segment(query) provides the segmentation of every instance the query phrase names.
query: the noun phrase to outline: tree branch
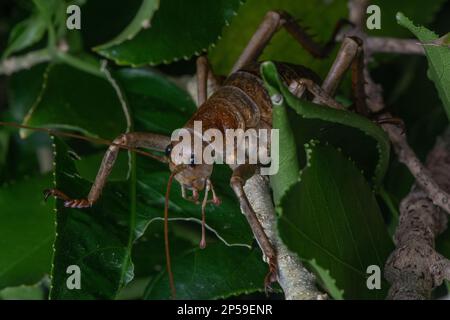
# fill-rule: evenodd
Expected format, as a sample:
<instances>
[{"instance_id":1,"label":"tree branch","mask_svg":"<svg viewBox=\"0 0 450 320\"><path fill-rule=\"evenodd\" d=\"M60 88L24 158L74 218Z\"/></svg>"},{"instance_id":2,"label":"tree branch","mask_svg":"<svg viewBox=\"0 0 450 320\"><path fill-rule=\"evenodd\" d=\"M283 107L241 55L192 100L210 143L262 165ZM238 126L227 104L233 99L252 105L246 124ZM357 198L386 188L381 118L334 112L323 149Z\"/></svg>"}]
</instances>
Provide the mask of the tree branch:
<instances>
[{"instance_id":1,"label":"tree branch","mask_svg":"<svg viewBox=\"0 0 450 320\"><path fill-rule=\"evenodd\" d=\"M394 299L429 299L434 288L441 284L444 279L450 280L450 261L435 251L434 244L435 237L444 231L447 227L447 216L443 210L433 204L427 194L417 183L407 197L403 199L400 208L400 219L395 235L396 248L386 263L385 270L386 279L392 284L387 298ZM443 136L437 142L434 148L428 157L428 167L432 175L443 189L450 193L450 127Z\"/></svg>"},{"instance_id":2,"label":"tree branch","mask_svg":"<svg viewBox=\"0 0 450 320\"><path fill-rule=\"evenodd\" d=\"M390 138L391 142L398 157L398 160L407 166L411 173L416 178L416 183L428 196L434 205L438 206L450 214L450 197L447 190L442 190L430 172L420 161L407 142L406 137L402 130L396 126L386 123L388 124L382 124L383 129L387 132Z\"/></svg>"},{"instance_id":3,"label":"tree branch","mask_svg":"<svg viewBox=\"0 0 450 320\"><path fill-rule=\"evenodd\" d=\"M262 226L277 253L278 275L278 281L283 290L287 300L322 300L327 298L326 294L320 292L317 288L315 282L315 276L308 271L302 264L299 258L284 245L278 233L276 213L272 201L268 179L258 174L246 181L244 188L246 195Z\"/></svg>"}]
</instances>

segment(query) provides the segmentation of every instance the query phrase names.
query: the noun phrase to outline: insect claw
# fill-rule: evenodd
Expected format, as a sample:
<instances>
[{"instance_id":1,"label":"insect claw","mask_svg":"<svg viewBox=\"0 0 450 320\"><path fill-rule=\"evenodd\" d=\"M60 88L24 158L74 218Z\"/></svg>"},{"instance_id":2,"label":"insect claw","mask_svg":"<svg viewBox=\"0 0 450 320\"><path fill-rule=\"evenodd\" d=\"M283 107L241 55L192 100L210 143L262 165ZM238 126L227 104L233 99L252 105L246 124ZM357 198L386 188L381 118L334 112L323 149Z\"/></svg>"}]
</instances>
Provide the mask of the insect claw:
<instances>
[{"instance_id":1,"label":"insect claw","mask_svg":"<svg viewBox=\"0 0 450 320\"><path fill-rule=\"evenodd\" d=\"M43 192L44 197L44 201L47 201L48 199L52 194L50 189L45 189Z\"/></svg>"},{"instance_id":2,"label":"insect claw","mask_svg":"<svg viewBox=\"0 0 450 320\"><path fill-rule=\"evenodd\" d=\"M206 247L206 242L205 238L202 237L202 238L199 245L200 249L205 249Z\"/></svg>"},{"instance_id":3,"label":"insect claw","mask_svg":"<svg viewBox=\"0 0 450 320\"><path fill-rule=\"evenodd\" d=\"M213 205L220 206L221 202L220 198L216 196L214 198L213 196L212 203L215 204Z\"/></svg>"},{"instance_id":4,"label":"insect claw","mask_svg":"<svg viewBox=\"0 0 450 320\"><path fill-rule=\"evenodd\" d=\"M73 200L69 200L64 202L64 206L70 208L79 208L79 209L91 207L92 205L92 204L89 200L85 199L77 199Z\"/></svg>"},{"instance_id":5,"label":"insect claw","mask_svg":"<svg viewBox=\"0 0 450 320\"><path fill-rule=\"evenodd\" d=\"M264 282L265 292L267 297L269 293L273 291L271 284L272 283L277 281L277 266L276 259L274 258L269 258L269 271L265 278Z\"/></svg>"},{"instance_id":6,"label":"insect claw","mask_svg":"<svg viewBox=\"0 0 450 320\"><path fill-rule=\"evenodd\" d=\"M47 201L50 196L54 196L55 198L60 199L64 201L69 201L70 199L67 195L57 189L45 189L43 192L45 201Z\"/></svg>"}]
</instances>

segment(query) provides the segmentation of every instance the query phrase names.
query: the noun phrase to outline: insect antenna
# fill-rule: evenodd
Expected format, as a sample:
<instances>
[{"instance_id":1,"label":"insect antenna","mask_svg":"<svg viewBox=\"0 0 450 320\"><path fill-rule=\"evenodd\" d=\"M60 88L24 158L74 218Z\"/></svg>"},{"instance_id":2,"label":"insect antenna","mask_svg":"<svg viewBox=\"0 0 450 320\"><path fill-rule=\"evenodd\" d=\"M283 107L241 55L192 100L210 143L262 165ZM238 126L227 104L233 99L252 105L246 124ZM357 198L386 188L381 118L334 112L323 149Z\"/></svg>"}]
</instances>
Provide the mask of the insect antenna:
<instances>
[{"instance_id":1,"label":"insect antenna","mask_svg":"<svg viewBox=\"0 0 450 320\"><path fill-rule=\"evenodd\" d=\"M41 128L24 125L12 122L4 122L0 121L0 125L3 126L13 127L21 129L26 129L35 131L48 133L48 134L56 136L68 137L82 140L90 142L112 146L116 146L122 149L125 149L136 153L159 161L167 164L167 159L139 149L122 144L118 144L106 139L100 138L87 137L82 135L46 128Z\"/></svg>"},{"instance_id":2,"label":"insect antenna","mask_svg":"<svg viewBox=\"0 0 450 320\"><path fill-rule=\"evenodd\" d=\"M166 267L169 279L169 283L171 291L172 299L176 299L176 289L175 287L171 264L170 250L168 228L168 212L170 193L171 188L173 180L176 174L177 174L185 168L184 164L179 166L175 167L169 177L165 198L164 219L164 237L165 247L166 263Z\"/></svg>"},{"instance_id":3,"label":"insect antenna","mask_svg":"<svg viewBox=\"0 0 450 320\"><path fill-rule=\"evenodd\" d=\"M206 186L204 195L204 199L203 199L201 208L202 214L201 230L202 234L201 235L200 248L203 249L206 247L206 232L205 228L206 222L206 206L208 202L208 198L209 192L211 188L209 178L206 183Z\"/></svg>"}]
</instances>

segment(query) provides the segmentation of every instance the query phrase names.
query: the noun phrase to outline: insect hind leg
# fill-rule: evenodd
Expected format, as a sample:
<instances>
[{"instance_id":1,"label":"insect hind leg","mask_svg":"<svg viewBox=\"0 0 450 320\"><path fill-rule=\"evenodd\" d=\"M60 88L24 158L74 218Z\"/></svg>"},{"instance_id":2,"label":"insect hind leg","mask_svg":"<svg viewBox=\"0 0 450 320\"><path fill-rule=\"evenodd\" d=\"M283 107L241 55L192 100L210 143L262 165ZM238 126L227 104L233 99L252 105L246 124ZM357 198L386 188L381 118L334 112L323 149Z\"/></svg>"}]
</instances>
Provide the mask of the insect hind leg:
<instances>
[{"instance_id":1,"label":"insect hind leg","mask_svg":"<svg viewBox=\"0 0 450 320\"><path fill-rule=\"evenodd\" d=\"M286 12L282 11L269 11L266 15L236 62L233 67L231 73L236 72L246 65L257 60L260 55L275 34L280 28L284 27L299 44L314 57L319 58L325 58L333 49L336 43L335 38L345 25L351 25L351 23L344 19L339 20L329 40L323 45L320 44L313 39L307 32L307 28L301 26L296 19Z\"/></svg>"}]
</instances>

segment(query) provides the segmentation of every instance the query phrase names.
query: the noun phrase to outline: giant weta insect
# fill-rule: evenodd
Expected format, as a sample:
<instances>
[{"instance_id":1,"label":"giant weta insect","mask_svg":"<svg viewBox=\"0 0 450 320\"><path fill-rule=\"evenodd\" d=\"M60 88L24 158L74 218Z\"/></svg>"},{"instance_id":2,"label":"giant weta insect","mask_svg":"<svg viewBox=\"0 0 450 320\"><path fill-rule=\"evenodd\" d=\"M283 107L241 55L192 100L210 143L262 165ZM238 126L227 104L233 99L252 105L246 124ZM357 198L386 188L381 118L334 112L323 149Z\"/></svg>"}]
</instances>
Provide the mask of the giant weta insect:
<instances>
[{"instance_id":1,"label":"giant weta insect","mask_svg":"<svg viewBox=\"0 0 450 320\"><path fill-rule=\"evenodd\" d=\"M260 74L257 59L274 34L283 26L309 53L318 58L326 57L335 46L335 37L344 25L349 24L344 21L338 23L330 39L325 45L321 46L311 39L303 28L288 13L269 11L233 67L230 75L221 83L212 73L206 57L200 56L197 61L198 109L184 127L192 131L194 121L201 121L205 129L214 128L223 132L227 129L272 128L272 105L271 98L265 88ZM112 142L98 139L93 141L110 144L88 196L82 199L72 199L60 190L50 189L45 191L45 197L53 196L64 201L65 207L84 208L93 206L100 196L120 149L127 149L153 158L168 163L171 173L168 183L165 202L164 223L165 247L168 275L173 299L176 294L170 259L168 232L168 200L173 177L181 184L183 198L198 203L199 192L204 190L205 194L202 203L202 234L201 247L205 246L205 207L208 200L208 193L212 191L212 202L218 205L220 201L216 195L210 178L213 168L212 164L185 164L175 163L172 159L172 151L175 145L168 137L146 132L133 132L121 135ZM303 66L281 63L276 64L280 76L293 94L334 108L344 108L332 98L346 71L351 67L355 107L357 112L366 113L362 69L363 60L362 43L358 38L346 37L342 42L341 48L328 75L322 84L319 77L311 70ZM230 181L230 185L237 197L254 235L269 265L269 272L265 279L266 288L277 279L277 266L276 253L271 244L244 192L245 181L258 172L258 165L229 165L233 171ZM46 131L54 135L70 136L80 138L78 135L40 128L36 130ZM165 159L136 148L143 148L166 153ZM207 93L208 81L211 81L216 90L209 98ZM7 123L0 124L29 128L30 127ZM186 195L186 189L192 190L192 198ZM80 137L86 140L94 140L84 137Z\"/></svg>"}]
</instances>

